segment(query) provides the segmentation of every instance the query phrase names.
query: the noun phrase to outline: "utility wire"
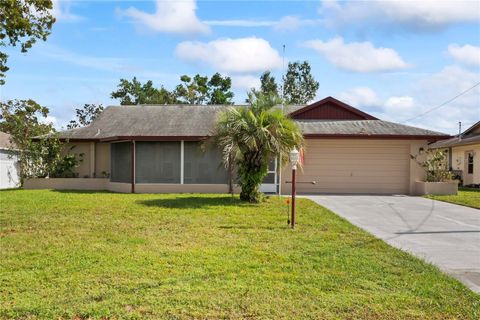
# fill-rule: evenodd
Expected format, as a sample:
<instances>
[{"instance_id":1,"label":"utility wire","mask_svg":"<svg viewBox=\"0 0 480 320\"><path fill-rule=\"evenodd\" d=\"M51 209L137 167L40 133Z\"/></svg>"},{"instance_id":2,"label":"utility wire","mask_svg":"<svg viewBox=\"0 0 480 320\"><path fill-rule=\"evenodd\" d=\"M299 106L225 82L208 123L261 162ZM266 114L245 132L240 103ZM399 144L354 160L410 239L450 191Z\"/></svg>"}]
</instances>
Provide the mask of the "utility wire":
<instances>
[{"instance_id":1,"label":"utility wire","mask_svg":"<svg viewBox=\"0 0 480 320\"><path fill-rule=\"evenodd\" d=\"M437 106L426 111L416 116L406 120L402 121L401 123L409 122L410 121L423 116L446 105L447 104L455 100L466 93L478 86L480 85L480 82L479 82L474 85L466 90L462 92L450 99Z\"/></svg>"}]
</instances>

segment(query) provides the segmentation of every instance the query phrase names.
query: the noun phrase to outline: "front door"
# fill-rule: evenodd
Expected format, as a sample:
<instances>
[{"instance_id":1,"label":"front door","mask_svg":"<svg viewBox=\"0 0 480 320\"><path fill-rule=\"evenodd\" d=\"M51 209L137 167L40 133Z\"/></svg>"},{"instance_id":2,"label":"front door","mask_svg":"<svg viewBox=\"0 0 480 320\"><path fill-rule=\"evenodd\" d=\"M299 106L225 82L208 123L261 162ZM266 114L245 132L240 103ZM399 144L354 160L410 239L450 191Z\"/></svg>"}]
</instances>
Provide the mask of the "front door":
<instances>
[{"instance_id":1,"label":"front door","mask_svg":"<svg viewBox=\"0 0 480 320\"><path fill-rule=\"evenodd\" d=\"M260 187L260 191L266 193L276 193L277 191L277 160L275 159L274 161L270 161L268 168L268 172L266 176L263 181L262 185Z\"/></svg>"}]
</instances>

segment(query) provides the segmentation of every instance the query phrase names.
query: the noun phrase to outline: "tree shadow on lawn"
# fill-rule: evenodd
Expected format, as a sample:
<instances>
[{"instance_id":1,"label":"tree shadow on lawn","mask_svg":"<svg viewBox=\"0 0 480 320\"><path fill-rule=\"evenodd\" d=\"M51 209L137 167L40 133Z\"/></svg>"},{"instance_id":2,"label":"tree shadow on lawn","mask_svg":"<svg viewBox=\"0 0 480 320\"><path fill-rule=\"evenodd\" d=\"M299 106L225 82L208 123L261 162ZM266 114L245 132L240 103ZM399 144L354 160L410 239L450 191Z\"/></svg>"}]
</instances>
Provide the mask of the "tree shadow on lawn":
<instances>
[{"instance_id":1,"label":"tree shadow on lawn","mask_svg":"<svg viewBox=\"0 0 480 320\"><path fill-rule=\"evenodd\" d=\"M188 196L181 196L174 198L167 199L161 198L159 199L141 200L136 201L136 203L146 206L151 207L171 208L180 209L195 209L212 207L219 206L227 207L229 206L250 207L254 207L257 205L244 202L237 198L233 198L230 196L210 197Z\"/></svg>"}]
</instances>

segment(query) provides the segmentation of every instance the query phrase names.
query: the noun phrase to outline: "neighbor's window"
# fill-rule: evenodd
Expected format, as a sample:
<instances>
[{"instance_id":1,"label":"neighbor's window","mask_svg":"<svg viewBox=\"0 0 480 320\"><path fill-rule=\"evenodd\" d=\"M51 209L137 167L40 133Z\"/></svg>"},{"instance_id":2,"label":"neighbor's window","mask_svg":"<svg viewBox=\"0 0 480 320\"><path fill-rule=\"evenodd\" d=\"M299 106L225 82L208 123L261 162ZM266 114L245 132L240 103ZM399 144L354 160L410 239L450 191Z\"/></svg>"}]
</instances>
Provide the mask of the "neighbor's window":
<instances>
[{"instance_id":1,"label":"neighbor's window","mask_svg":"<svg viewBox=\"0 0 480 320\"><path fill-rule=\"evenodd\" d=\"M468 154L467 162L468 170L468 174L473 174L474 168L474 157L473 152Z\"/></svg>"}]
</instances>

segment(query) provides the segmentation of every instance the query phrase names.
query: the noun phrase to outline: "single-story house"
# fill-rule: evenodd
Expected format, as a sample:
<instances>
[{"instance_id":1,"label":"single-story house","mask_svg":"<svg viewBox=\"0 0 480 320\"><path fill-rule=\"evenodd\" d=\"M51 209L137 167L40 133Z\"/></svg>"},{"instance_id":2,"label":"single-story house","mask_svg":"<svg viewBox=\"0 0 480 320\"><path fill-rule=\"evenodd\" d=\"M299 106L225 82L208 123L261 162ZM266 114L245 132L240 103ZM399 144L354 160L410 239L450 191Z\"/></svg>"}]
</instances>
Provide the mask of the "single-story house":
<instances>
[{"instance_id":1,"label":"single-story house","mask_svg":"<svg viewBox=\"0 0 480 320\"><path fill-rule=\"evenodd\" d=\"M480 121L478 121L468 129L458 135L449 139L438 141L430 145L430 149L437 149L442 150L448 154L449 164L450 169L458 173L462 181L464 186L469 185L480 185Z\"/></svg>"},{"instance_id":2,"label":"single-story house","mask_svg":"<svg viewBox=\"0 0 480 320\"><path fill-rule=\"evenodd\" d=\"M18 153L15 147L11 142L11 137L8 133L0 132L0 189L16 188L20 186L20 179L18 163Z\"/></svg>"},{"instance_id":3,"label":"single-story house","mask_svg":"<svg viewBox=\"0 0 480 320\"><path fill-rule=\"evenodd\" d=\"M100 116L88 126L61 132L60 137L76 145L75 152L84 154L84 160L77 169L79 179L34 179L26 182L25 188L102 189L123 192L149 193L180 192L224 193L228 191L228 174L220 164L219 150L210 149L205 152L200 151L200 142L210 135L219 112L228 106L168 105L141 105L137 106L113 106L106 108ZM415 194L415 181L424 179L424 171L411 157L426 149L429 143L451 137L442 133L381 120L331 97L306 106L289 106L284 109L298 124L304 135L306 142L303 168L299 170L297 192L302 193L354 193ZM285 194L290 191L290 166L281 167L273 160L261 191Z\"/></svg>"}]
</instances>

